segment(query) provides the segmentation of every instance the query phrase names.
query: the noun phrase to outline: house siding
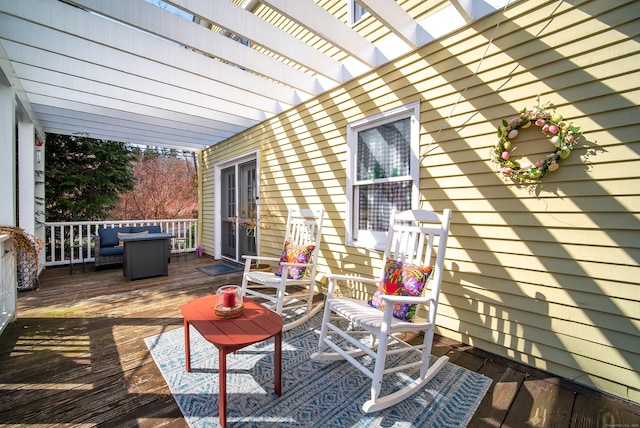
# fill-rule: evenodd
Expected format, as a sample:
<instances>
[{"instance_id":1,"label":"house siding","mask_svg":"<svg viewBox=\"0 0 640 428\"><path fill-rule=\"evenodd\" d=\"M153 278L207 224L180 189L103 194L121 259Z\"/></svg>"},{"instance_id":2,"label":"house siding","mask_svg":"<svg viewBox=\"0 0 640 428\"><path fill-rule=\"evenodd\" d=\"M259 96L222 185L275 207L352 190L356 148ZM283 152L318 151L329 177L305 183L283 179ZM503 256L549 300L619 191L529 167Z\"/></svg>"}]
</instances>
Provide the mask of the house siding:
<instances>
[{"instance_id":1,"label":"house siding","mask_svg":"<svg viewBox=\"0 0 640 428\"><path fill-rule=\"evenodd\" d=\"M640 119L640 48L636 37L640 22L640 3L632 1L583 1L565 2L533 0L515 3L504 13L496 13L263 123L204 151L203 173L203 243L207 252L214 252L213 164L258 149L261 211L269 210L268 224L261 224L261 253L278 256L288 206L322 206L327 212L319 270L324 273L355 269L358 273L376 275L382 253L345 245L346 199L346 123L416 101L420 101L421 140L420 205L431 210L454 209L438 321L438 333L635 402L640 402L640 220ZM537 186L519 186L501 177L489 159L499 123L534 105L537 94L584 131L584 138L555 172L549 174ZM539 138L532 129L518 137L522 142Z\"/></svg>"}]
</instances>

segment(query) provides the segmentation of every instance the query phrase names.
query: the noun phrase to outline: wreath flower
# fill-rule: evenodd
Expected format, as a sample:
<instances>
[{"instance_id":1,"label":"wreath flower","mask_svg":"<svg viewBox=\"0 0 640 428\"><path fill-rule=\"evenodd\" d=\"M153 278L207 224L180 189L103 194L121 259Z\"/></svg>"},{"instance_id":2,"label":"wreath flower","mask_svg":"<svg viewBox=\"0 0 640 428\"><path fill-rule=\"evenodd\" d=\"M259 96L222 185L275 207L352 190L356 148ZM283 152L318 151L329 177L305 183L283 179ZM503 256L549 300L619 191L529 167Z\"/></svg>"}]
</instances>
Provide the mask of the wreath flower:
<instances>
[{"instance_id":1,"label":"wreath flower","mask_svg":"<svg viewBox=\"0 0 640 428\"><path fill-rule=\"evenodd\" d=\"M501 126L497 128L498 140L492 148L491 155L491 160L498 165L502 174L515 180L525 181L530 180L539 180L550 172L557 170L559 166L559 160L568 158L578 139L581 135L581 128L575 126L570 122L566 121L561 114L549 110L550 106L549 102L541 104L539 97L536 97L536 104L530 111L525 107L519 115L512 118L508 121L503 118ZM511 159L510 151L512 147L512 141L519 135L519 129L529 128L532 124L541 128L542 132L557 149L532 164L528 163L521 164Z\"/></svg>"}]
</instances>

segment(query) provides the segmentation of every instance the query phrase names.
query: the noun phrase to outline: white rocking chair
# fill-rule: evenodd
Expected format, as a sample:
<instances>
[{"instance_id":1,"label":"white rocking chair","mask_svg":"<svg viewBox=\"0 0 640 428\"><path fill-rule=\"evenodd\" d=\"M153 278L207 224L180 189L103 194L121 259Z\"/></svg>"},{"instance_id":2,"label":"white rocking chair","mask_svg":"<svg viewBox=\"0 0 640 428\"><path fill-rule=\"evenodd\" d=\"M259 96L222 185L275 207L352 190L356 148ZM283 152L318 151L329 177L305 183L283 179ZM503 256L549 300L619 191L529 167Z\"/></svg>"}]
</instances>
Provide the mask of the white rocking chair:
<instances>
[{"instance_id":1,"label":"white rocking chair","mask_svg":"<svg viewBox=\"0 0 640 428\"><path fill-rule=\"evenodd\" d=\"M305 322L323 308L323 301L318 302L314 307L314 299L316 283L316 271L324 214L324 210L315 211L310 209L289 210L284 240L283 252L281 258L244 255L245 263L242 285L243 294L263 299L263 304L283 316L285 322L283 332ZM263 262L277 262L279 267L273 272L267 272L251 269L251 264L258 264Z\"/></svg>"},{"instance_id":2,"label":"white rocking chair","mask_svg":"<svg viewBox=\"0 0 640 428\"><path fill-rule=\"evenodd\" d=\"M362 405L365 412L375 412L395 405L418 391L447 363L449 357L443 356L430 365L430 355L433 339L436 314L451 213L447 208L442 214L421 210L392 212L381 276L378 280L346 275L329 275L329 286L320 334L318 351L311 356L312 360L321 361L344 359L372 379L371 398ZM378 285L378 290L372 300L374 304L384 303L384 310L379 309L360 299L338 296L336 288L338 281L358 284ZM404 353L416 353L412 362L387 367L387 359ZM412 345L400 339L405 332L423 332L424 338L421 344ZM410 319L422 304L428 311L428 319L415 319L411 322L398 319L396 315ZM395 291L394 295L382 294L383 284L392 292L393 284L406 284L406 291ZM366 354L373 358L373 369L368 368L357 358ZM404 375L402 387L393 387L398 381L396 374ZM421 291L416 290L415 284L425 284ZM421 373L412 375L408 372L417 372L418 365Z\"/></svg>"}]
</instances>

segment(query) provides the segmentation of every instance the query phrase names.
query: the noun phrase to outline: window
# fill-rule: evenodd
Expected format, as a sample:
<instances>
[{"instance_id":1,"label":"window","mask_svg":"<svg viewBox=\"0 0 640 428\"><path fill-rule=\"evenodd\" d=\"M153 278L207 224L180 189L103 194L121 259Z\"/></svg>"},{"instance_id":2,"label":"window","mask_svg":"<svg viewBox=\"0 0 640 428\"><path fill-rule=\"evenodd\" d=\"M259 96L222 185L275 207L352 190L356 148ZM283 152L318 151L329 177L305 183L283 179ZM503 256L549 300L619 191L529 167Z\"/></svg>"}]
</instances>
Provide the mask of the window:
<instances>
[{"instance_id":1,"label":"window","mask_svg":"<svg viewBox=\"0 0 640 428\"><path fill-rule=\"evenodd\" d=\"M418 184L419 180L419 101L387 112L351 123L347 127L348 168L347 173L347 197L348 211L347 244L379 249L384 248L391 210L396 209L401 211L418 208L419 198Z\"/></svg>"},{"instance_id":2,"label":"window","mask_svg":"<svg viewBox=\"0 0 640 428\"><path fill-rule=\"evenodd\" d=\"M368 12L360 5L354 0L347 0L348 5L348 9L349 21L351 25L354 25L364 17L368 15Z\"/></svg>"}]
</instances>

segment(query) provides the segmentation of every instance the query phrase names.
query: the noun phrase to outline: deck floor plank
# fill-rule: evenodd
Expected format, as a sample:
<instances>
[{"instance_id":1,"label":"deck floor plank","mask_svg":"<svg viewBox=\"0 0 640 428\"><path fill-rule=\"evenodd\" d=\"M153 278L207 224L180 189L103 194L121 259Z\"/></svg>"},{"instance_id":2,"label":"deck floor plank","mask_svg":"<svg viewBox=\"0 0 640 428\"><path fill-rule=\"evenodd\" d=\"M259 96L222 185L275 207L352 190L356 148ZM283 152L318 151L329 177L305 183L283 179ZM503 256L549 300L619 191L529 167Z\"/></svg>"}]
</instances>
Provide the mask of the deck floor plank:
<instances>
[{"instance_id":1,"label":"deck floor plank","mask_svg":"<svg viewBox=\"0 0 640 428\"><path fill-rule=\"evenodd\" d=\"M472 422L468 427L500 427L505 419L524 380L525 374L512 368L488 360L478 372L494 380L489 391L481 403Z\"/></svg>"},{"instance_id":2,"label":"deck floor plank","mask_svg":"<svg viewBox=\"0 0 640 428\"><path fill-rule=\"evenodd\" d=\"M569 427L575 394L553 382L535 377L529 377L524 381L515 398L503 426L516 428L530 425L543 428L550 427Z\"/></svg>"},{"instance_id":3,"label":"deck floor plank","mask_svg":"<svg viewBox=\"0 0 640 428\"><path fill-rule=\"evenodd\" d=\"M180 307L192 299L210 294L220 285L240 283L241 272L212 277L200 272L197 267L215 263L212 258L191 256L170 262L168 276L131 281L125 279L120 268L96 271L87 263L84 274L78 266L71 275L66 267L47 269L41 276L39 290L18 294L18 320L7 327L0 341L0 424L105 427L188 427L175 402L143 339L182 326ZM573 427L640 426L640 407L611 397L443 337L436 337L433 350L434 355L448 355L452 362L492 378L494 383L471 422L470 427L569 426Z\"/></svg>"},{"instance_id":4,"label":"deck floor plank","mask_svg":"<svg viewBox=\"0 0 640 428\"><path fill-rule=\"evenodd\" d=\"M613 404L607 400L603 401L596 398L579 394L576 397L573 410L571 424L571 428L611 427L610 428L618 427L631 428L640 427L637 414Z\"/></svg>"}]
</instances>

